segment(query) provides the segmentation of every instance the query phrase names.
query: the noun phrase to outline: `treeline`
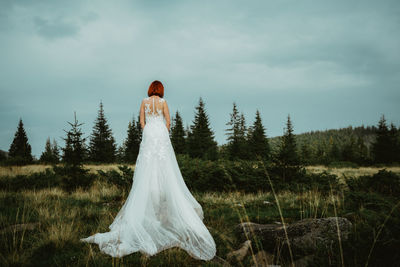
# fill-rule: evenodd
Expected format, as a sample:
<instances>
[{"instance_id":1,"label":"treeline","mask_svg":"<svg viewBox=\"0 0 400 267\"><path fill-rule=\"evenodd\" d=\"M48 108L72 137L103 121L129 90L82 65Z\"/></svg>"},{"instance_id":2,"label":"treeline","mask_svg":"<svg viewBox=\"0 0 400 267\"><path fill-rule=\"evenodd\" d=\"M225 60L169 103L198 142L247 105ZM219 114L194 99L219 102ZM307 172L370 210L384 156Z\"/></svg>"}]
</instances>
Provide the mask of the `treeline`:
<instances>
[{"instance_id":1,"label":"treeline","mask_svg":"<svg viewBox=\"0 0 400 267\"><path fill-rule=\"evenodd\" d=\"M333 165L349 163L356 165L387 164L400 163L400 130L392 122L389 127L383 114L376 127L374 126L317 131L294 135L292 121L288 114L283 135L278 137L268 138L260 113L257 109L252 123L248 127L243 112L239 112L237 105L234 102L230 118L226 125L227 144L217 146L204 103L201 97L198 104L195 108L195 116L191 125L184 128L182 118L178 111L172 116L170 136L176 154L186 155L190 157L213 161L218 159L237 160L256 160L260 159L284 166L311 165L318 164ZM47 138L44 150L38 161L32 157L30 145L21 119L8 153L0 152L0 161L4 164L18 165L36 163L70 163L74 165L82 163L134 163L138 154L142 136L142 132L138 116L129 121L126 138L121 146L117 146L104 112L103 104L101 101L98 113L90 136L85 138L80 126L84 123L79 123L74 113L74 122L68 122L70 130L65 130L64 146L60 148L55 139L51 142L50 137Z\"/></svg>"}]
</instances>

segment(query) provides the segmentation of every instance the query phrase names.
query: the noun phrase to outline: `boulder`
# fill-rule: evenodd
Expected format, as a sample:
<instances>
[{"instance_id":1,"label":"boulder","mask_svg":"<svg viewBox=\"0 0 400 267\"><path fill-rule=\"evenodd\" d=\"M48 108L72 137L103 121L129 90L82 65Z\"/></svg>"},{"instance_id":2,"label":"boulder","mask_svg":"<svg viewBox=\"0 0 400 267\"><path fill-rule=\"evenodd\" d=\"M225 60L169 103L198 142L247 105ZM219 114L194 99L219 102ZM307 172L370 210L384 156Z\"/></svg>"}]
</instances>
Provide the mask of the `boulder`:
<instances>
[{"instance_id":1,"label":"boulder","mask_svg":"<svg viewBox=\"0 0 400 267\"><path fill-rule=\"evenodd\" d=\"M326 218L310 218L301 220L290 224L286 224L286 230L288 238L286 238L284 227L282 224L259 224L248 222L239 224L236 229L242 240L250 240L259 241L262 243L264 250L274 253L279 250L281 254L285 254L288 255L288 243L290 245L294 258L299 258L313 253L320 247L327 248L334 244L338 244L339 236L340 236L341 243L347 239L352 227L351 223L348 219L341 217L330 217Z\"/></svg>"}]
</instances>

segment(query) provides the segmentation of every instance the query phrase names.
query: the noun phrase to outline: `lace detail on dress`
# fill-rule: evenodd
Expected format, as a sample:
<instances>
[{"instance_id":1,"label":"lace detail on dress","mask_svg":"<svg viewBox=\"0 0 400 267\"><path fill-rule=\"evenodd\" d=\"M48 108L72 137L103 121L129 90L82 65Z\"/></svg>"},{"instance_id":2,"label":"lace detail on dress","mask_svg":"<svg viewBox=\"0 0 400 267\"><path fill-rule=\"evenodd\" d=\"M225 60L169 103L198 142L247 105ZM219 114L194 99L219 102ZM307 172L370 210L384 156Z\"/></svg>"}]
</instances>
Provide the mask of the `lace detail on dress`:
<instances>
[{"instance_id":1,"label":"lace detail on dress","mask_svg":"<svg viewBox=\"0 0 400 267\"><path fill-rule=\"evenodd\" d=\"M155 97L148 97L143 101L147 101L144 103L145 107L145 120L147 124L149 122L156 118L158 120L164 121L164 118L162 110L162 106L158 108L155 102ZM158 103L163 103L165 100L161 98L159 98L158 101Z\"/></svg>"},{"instance_id":2,"label":"lace detail on dress","mask_svg":"<svg viewBox=\"0 0 400 267\"><path fill-rule=\"evenodd\" d=\"M162 137L152 137L151 139L147 140L143 140L140 145L140 149L142 153L142 156L147 159L162 160L166 158L168 146L170 142L170 140ZM149 130L151 129L147 129L145 130Z\"/></svg>"}]
</instances>

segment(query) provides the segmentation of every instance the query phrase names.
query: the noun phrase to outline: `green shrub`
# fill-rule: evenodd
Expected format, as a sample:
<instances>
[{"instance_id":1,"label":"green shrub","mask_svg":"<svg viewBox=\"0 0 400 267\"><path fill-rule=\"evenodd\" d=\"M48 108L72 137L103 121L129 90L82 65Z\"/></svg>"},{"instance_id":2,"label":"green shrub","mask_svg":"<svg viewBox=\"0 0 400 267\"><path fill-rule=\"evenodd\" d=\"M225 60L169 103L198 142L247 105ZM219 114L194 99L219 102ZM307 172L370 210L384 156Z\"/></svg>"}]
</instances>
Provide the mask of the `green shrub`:
<instances>
[{"instance_id":1,"label":"green shrub","mask_svg":"<svg viewBox=\"0 0 400 267\"><path fill-rule=\"evenodd\" d=\"M357 178L347 178L346 182L350 190L354 191L373 192L398 198L400 198L400 175L397 174L391 171L387 171L386 169L381 169L377 173L373 175L369 175L361 176Z\"/></svg>"},{"instance_id":2,"label":"green shrub","mask_svg":"<svg viewBox=\"0 0 400 267\"><path fill-rule=\"evenodd\" d=\"M224 159L213 161L198 159L192 159L187 156L177 155L178 163L186 184L190 188L188 189L202 192L207 191L214 191L218 192L225 191L240 191L244 192L271 191L271 185L264 170L262 163L258 161L240 160L233 161ZM282 169L275 166L267 162L263 162L270 177L275 191L287 190L296 191L302 191L314 188L329 193L331 185L334 191L342 189L338 182L337 176L326 172L318 174L308 174L304 168L296 168L286 169L287 179L285 182L281 177Z\"/></svg>"},{"instance_id":3,"label":"green shrub","mask_svg":"<svg viewBox=\"0 0 400 267\"><path fill-rule=\"evenodd\" d=\"M134 172L132 169L125 165L120 165L122 166L118 166L118 168L122 173L122 174L119 172L115 170L106 171L106 172L99 170L97 172L101 181L106 182L110 184L114 184L121 188L125 188L127 189L131 187L133 180L133 176Z\"/></svg>"},{"instance_id":4,"label":"green shrub","mask_svg":"<svg viewBox=\"0 0 400 267\"><path fill-rule=\"evenodd\" d=\"M67 164L62 166L58 166L54 165L53 170L56 176L60 177L60 184L61 188L68 192L72 192L78 188L88 189L96 178L96 174L89 173L89 170L83 168L79 165L71 165Z\"/></svg>"},{"instance_id":5,"label":"green shrub","mask_svg":"<svg viewBox=\"0 0 400 267\"><path fill-rule=\"evenodd\" d=\"M33 190L33 189L37 190L45 188L49 188L58 186L60 182L60 178L55 174L53 170L47 169L42 172L38 172L28 175L6 176L0 178L0 188L4 190L10 191Z\"/></svg>"}]
</instances>

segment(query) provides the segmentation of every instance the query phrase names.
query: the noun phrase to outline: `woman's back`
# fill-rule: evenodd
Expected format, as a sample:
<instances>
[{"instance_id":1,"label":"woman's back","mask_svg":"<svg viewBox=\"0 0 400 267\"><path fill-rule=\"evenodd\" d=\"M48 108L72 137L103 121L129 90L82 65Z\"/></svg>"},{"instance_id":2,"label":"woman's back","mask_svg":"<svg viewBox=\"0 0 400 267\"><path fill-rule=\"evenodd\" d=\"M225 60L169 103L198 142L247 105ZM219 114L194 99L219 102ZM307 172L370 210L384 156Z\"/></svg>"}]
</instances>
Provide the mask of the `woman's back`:
<instances>
[{"instance_id":1,"label":"woman's back","mask_svg":"<svg viewBox=\"0 0 400 267\"><path fill-rule=\"evenodd\" d=\"M142 124L142 128L144 128L145 124L155 120L156 121L160 121L164 122L164 118L165 120L166 126L169 131L170 122L169 111L168 106L165 99L162 98L156 95L153 95L142 100L141 108L140 113L140 123Z\"/></svg>"}]
</instances>

